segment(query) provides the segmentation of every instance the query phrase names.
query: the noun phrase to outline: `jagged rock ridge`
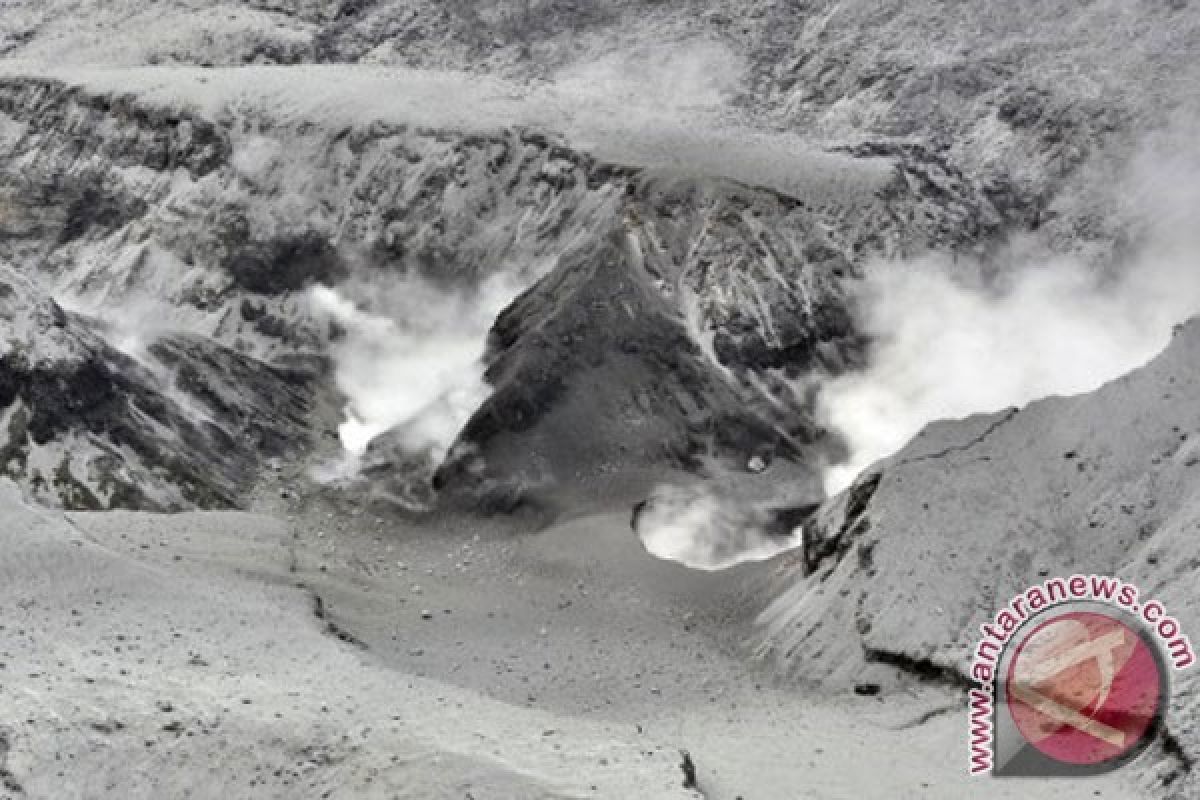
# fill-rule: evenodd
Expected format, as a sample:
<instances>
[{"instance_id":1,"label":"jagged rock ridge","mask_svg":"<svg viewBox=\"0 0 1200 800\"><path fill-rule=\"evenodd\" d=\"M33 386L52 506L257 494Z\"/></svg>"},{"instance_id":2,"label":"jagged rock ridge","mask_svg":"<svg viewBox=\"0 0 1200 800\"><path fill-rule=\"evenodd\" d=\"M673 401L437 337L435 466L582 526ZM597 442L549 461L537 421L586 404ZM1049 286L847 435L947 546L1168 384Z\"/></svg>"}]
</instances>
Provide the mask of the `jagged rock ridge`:
<instances>
[{"instance_id":1,"label":"jagged rock ridge","mask_svg":"<svg viewBox=\"0 0 1200 800\"><path fill-rule=\"evenodd\" d=\"M808 493L818 492L810 461L815 453L834 447L812 420L810 378L855 365L861 345L845 311L843 281L852 279L862 258L943 244L966 247L991 229L957 230L959 217L998 219L963 181L912 181L898 167L875 194L824 195L820 204L722 178L602 162L553 135L505 125L466 132L426 127L386 115L345 125L227 101L167 106L138 92L112 93L55 79L9 77L0 88L2 255L31 275L64 306L104 321L116 344L174 370L180 349L151 346L157 337L186 333L286 370L325 358L332 333L307 310L305 291L316 284L337 286L370 311L387 315L373 287L414 275L448 288L477 285L495 275L513 276L534 286L497 321L489 356L494 395L463 432L457 453L490 462L483 481L556 480L653 464L692 467L701 456L741 463L754 456L792 458L808 471ZM562 450L558 433L582 419L613 421L596 439ZM288 422L310 442L332 423L312 417ZM914 204L936 209L910 224L903 221ZM481 477L455 461L442 476ZM218 378L202 357L187 374ZM865 174L878 174L874 152L862 161ZM231 383L239 373L231 363L220 379Z\"/></svg>"}]
</instances>

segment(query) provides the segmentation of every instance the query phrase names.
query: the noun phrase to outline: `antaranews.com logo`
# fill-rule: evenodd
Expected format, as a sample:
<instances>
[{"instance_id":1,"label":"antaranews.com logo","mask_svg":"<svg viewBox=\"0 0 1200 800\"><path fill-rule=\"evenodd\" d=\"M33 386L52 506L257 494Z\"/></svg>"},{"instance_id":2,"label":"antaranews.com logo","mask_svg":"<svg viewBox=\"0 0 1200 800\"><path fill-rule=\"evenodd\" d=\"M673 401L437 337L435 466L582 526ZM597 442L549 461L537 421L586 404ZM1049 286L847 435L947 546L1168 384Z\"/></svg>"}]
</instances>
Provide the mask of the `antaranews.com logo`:
<instances>
[{"instance_id":1,"label":"antaranews.com logo","mask_svg":"<svg viewBox=\"0 0 1200 800\"><path fill-rule=\"evenodd\" d=\"M969 770L972 775L1023 776L1079 776L1111 771L1133 759L1153 740L1162 723L1168 699L1169 671L1190 668L1196 659L1189 639L1159 601L1143 601L1137 587L1113 577L1093 575L1049 579L1020 593L987 624L981 626L982 636L973 654L969 714Z\"/></svg>"}]
</instances>

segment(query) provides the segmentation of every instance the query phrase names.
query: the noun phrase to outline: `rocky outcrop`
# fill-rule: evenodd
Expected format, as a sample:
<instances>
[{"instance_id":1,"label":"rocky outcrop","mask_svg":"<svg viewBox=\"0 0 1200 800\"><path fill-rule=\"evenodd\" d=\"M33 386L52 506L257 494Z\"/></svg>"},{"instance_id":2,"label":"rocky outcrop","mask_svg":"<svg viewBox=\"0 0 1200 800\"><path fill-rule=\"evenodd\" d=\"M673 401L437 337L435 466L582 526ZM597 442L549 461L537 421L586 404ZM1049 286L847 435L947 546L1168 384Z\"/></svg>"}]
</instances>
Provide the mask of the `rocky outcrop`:
<instances>
[{"instance_id":1,"label":"rocky outcrop","mask_svg":"<svg viewBox=\"0 0 1200 800\"><path fill-rule=\"evenodd\" d=\"M464 70L538 80L583 65L629 60L651 93L662 63L716 48L729 54L716 62L693 61L702 72L745 69L744 80L733 88L742 111L773 126L787 127L833 145L868 143L926 148L967 175L987 195L1018 218L1077 233L1086 215L1073 199L1104 187L1102 174L1073 185L1071 202L1054 202L1084 162L1099 153L1126 150L1136 133L1159 126L1195 85L1199 15L1186 2L1161 2L1136 11L1122 4L1039 3L997 13L988 0L970 0L948 17L939 4L853 0L811 0L804 2L709 0L698 5L677 0L622 0L602 4L539 0L440 3L429 0L342 0L338 2L158 3L152 10L127 0L81 10L54 2L12 2L0 26L0 54L49 63L238 66L248 64L350 63ZM710 74L701 86L726 84L738 76ZM1089 234L1110 241L1114 230ZM1074 237L1064 235L1060 245L1071 249ZM617 80L638 79L617 69Z\"/></svg>"},{"instance_id":2,"label":"rocky outcrop","mask_svg":"<svg viewBox=\"0 0 1200 800\"><path fill-rule=\"evenodd\" d=\"M496 390L463 431L460 444L467 456L441 472L443 483L462 470L478 475L480 458L492 473L531 483L655 465L691 469L712 458L741 466L754 456L807 462L822 447L833 446L813 420L801 379L818 371L837 372L857 357L860 343L850 325L837 275L853 268L802 213L791 214L787 201L749 188L642 174L629 186L622 219L564 254L546 277L504 311L493 328L488 379Z\"/></svg>"},{"instance_id":3,"label":"rocky outcrop","mask_svg":"<svg viewBox=\"0 0 1200 800\"><path fill-rule=\"evenodd\" d=\"M462 134L381 123L330 130L305 120L277 129L269 116L203 118L181 110L176 116L133 95L108 98L52 81L14 79L0 88L4 112L0 114L0 252L64 306L98 321L89 335L128 366L132 355L153 372L173 375L191 397L201 397L223 421L235 420L242 446L262 446L276 456L288 436L300 450L332 421L304 417L305 404L288 400L314 376L330 380L320 365L337 334L308 312L306 290L317 285L339 286L369 311L387 317L386 289L415 275L451 294L501 275L528 282L545 271L557 252L612 215L625 178L543 134L519 130ZM223 489L210 496L191 492L185 502L201 506L229 504L235 497ZM209 481L219 485L245 483L249 475L229 476L222 467ZM277 409L259 407L273 391L282 394ZM171 133L187 127L207 132L204 137ZM92 420L78 420L80 430L92 431ZM72 495L60 498L70 506L80 501ZM197 458L201 473L213 464Z\"/></svg>"},{"instance_id":4,"label":"rocky outcrop","mask_svg":"<svg viewBox=\"0 0 1200 800\"><path fill-rule=\"evenodd\" d=\"M931 21L925 8L831 1L797 5L709 3L704 14L632 0L597 9L564 3L415 4L382 2L163 6L151 12L126 2L58 18L52 4L15 4L0 24L5 52L21 58L130 64L240 65L252 62L367 62L491 70L519 79L493 88L476 118L445 107L482 98L462 81L397 72L378 79L312 68L303 90L269 69L245 78L266 88L246 91L236 70L66 72L9 65L0 86L0 256L37 281L62 307L102 321L114 347L160 362L167 356L142 342L181 332L275 367L327 356L340 331L308 312L307 291L324 284L378 319L396 315L388 301L414 276L446 292L474 291L499 277L518 299L496 320L486 359L493 396L472 415L437 483L559 481L646 467L793 460L803 468L804 501L818 498L812 463L838 457L839 442L813 420L812 396L821 379L861 365L865 343L853 325L847 298L862 262L937 250L986 256L1013 232L1037 231L1045 248L1104 261L1135 231L1114 211L1107 170L1186 83L1166 74L1152 54L1193 28L1193 15L1150 15L1135 33L1139 51L1097 73L1102 88L1086 91L1050 52L1017 47L1033 26L1066 43L1071 35L1045 25L1047 9L1004 24L973 2L921 49L906 46ZM696 118L719 129L731 112L747 125L805 131L806 142L781 134L760 142L683 129L667 114L643 131L604 128L607 118L570 93L573 69L637 47L647 41L707 68L708 47L736 74L686 83L679 91L733 92L736 107L708 105ZM384 442L371 455L374 476L429 460ZM143 48L124 32L173 20L180 31ZM1121 91L1133 82L1161 78L1161 102ZM519 81L560 70L569 90L531 88ZM1080 17L1080 32L1101 37L1108 7ZM648 90L660 65L640 54L648 75L616 74ZM979 43L978 55L946 52L950 41Z\"/></svg>"},{"instance_id":5,"label":"rocky outcrop","mask_svg":"<svg viewBox=\"0 0 1200 800\"><path fill-rule=\"evenodd\" d=\"M1150 364L1087 395L1040 400L1024 408L932 424L900 452L872 467L855 485L823 506L805 531L805 547L780 574L789 584L766 613L763 654L787 671L810 680L846 685L863 680L895 682L895 666L922 679L964 684L979 628L1016 594L1050 576L1098 574L1121 576L1164 604L1188 632L1200 631L1200 612L1191 577L1200 559L1195 532L1200 512L1200 321L1180 327L1167 350ZM1196 671L1177 674L1167 729L1181 757L1163 755L1162 770L1143 764L1155 780L1181 798L1194 793L1194 777L1175 774L1200 754L1195 724Z\"/></svg>"},{"instance_id":6,"label":"rocky outcrop","mask_svg":"<svg viewBox=\"0 0 1200 800\"><path fill-rule=\"evenodd\" d=\"M65 311L10 267L0 267L0 405L3 423L0 470L45 504L95 510L117 508L172 510L194 507L236 507L253 485L263 460L302 451L306 446L307 417L317 370L277 369L228 350L207 339L182 336L165 337L149 346L154 359L138 360L109 346L93 322Z\"/></svg>"},{"instance_id":7,"label":"rocky outcrop","mask_svg":"<svg viewBox=\"0 0 1200 800\"><path fill-rule=\"evenodd\" d=\"M7 77L0 81L0 113L24 123L23 138L51 137L72 143L74 161L81 162L97 159L116 167L141 166L160 171L182 168L194 177L202 177L229 160L230 146L227 136L211 121L189 111L140 102L135 95L98 95L46 78Z\"/></svg>"},{"instance_id":8,"label":"rocky outcrop","mask_svg":"<svg viewBox=\"0 0 1200 800\"><path fill-rule=\"evenodd\" d=\"M147 343L178 332L261 362L283 366L326 356L339 331L309 313L305 293L315 285L333 286L367 313L390 319L389 298L415 278L450 295L496 281L530 288L496 320L487 357L487 378L496 391L468 423L438 485L554 482L652 466L695 468L703 462L790 459L807 471L803 494L817 496L812 462L837 451L837 443L812 418L813 381L857 365L864 344L852 327L845 290L865 257L913 252L938 244L962 248L996 233L1000 224L963 226L963 218L1000 218L964 179L930 169L913 181L897 153L880 149L857 153L872 174L892 172L881 193L861 193L855 184L821 193L819 203L733 180L645 165L602 162L558 136L523 127L498 126L463 132L413 124L393 114L341 124L234 102L213 102L201 74L174 87L183 96L171 110L144 92L115 93L45 78L9 78L0 87L0 251L64 306L105 322L100 334L163 369L177 369L177 352ZM406 476L422 457L380 443L368 473L379 480L391 465ZM188 374L196 392L213 367L202 353ZM189 91L205 98L206 112L186 100ZM215 372L238 374L239 364L229 361ZM311 422L312 433L322 433L328 422ZM221 405L237 408L216 390Z\"/></svg>"},{"instance_id":9,"label":"rocky outcrop","mask_svg":"<svg viewBox=\"0 0 1200 800\"><path fill-rule=\"evenodd\" d=\"M164 306L170 324L261 355L319 351L323 334L299 307L299 293L316 284L337 285L350 280L371 287L413 272L446 285L472 285L505 271L536 277L544 262L598 217L610 212L614 187L601 176L589 182L590 160L541 134L511 130L482 136L363 121L363 126L331 129L307 119L280 127L268 111L227 111L211 120L185 111L173 112L133 95L113 97L38 78L9 80L0 90L0 257L31 266L67 305L109 316L148 298ZM375 292L364 288L359 299L370 299Z\"/></svg>"}]
</instances>

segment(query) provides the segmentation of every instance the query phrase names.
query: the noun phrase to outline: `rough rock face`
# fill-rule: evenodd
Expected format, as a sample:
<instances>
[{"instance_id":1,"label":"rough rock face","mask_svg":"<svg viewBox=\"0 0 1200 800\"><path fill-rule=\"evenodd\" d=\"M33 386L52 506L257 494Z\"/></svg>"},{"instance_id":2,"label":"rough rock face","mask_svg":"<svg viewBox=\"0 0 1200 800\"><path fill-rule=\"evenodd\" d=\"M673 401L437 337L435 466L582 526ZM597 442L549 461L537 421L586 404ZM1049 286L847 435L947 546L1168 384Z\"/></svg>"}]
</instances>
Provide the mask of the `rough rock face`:
<instances>
[{"instance_id":1,"label":"rough rock face","mask_svg":"<svg viewBox=\"0 0 1200 800\"><path fill-rule=\"evenodd\" d=\"M811 419L812 381L855 365L862 344L849 323L844 286L865 256L893 255L934 246L967 247L999 229L1001 215L968 182L943 171L915 180L896 154L863 151L860 169L882 188L863 193L855 181L817 193L800 187L807 200L725 178L599 160L557 136L496 121L466 132L417 124L422 113L380 111L378 117L315 117L316 113L242 102L235 93L213 103L205 75L180 80L170 106L143 90L123 93L57 79L9 77L0 86L0 251L66 307L104 321L113 346L174 370L179 358L151 340L181 333L286 369L324 357L332 332L308 311L305 292L315 285L335 286L371 313L388 315L379 288L415 276L452 291L500 276L532 288L497 319L488 356L488 378L497 391L464 429L455 459L440 472L439 484L555 481L644 466L696 466L701 459L789 458L808 470L808 493L818 493L810 462L838 446ZM381 445L374 475L414 458ZM188 377L195 383L213 371L204 356ZM327 421L300 425L320 435Z\"/></svg>"},{"instance_id":2,"label":"rough rock face","mask_svg":"<svg viewBox=\"0 0 1200 800\"><path fill-rule=\"evenodd\" d=\"M488 379L497 389L462 432L468 464L481 454L489 470L527 480L649 465L695 466L701 458L726 459L740 465L755 455L805 461L824 437L815 424L800 380L816 371L837 372L856 359L859 345L845 312L837 275L853 270L846 256L801 212L790 214L789 201L747 188L641 173L630 184L622 218L563 255L553 270L502 314L493 329Z\"/></svg>"},{"instance_id":3,"label":"rough rock face","mask_svg":"<svg viewBox=\"0 0 1200 800\"><path fill-rule=\"evenodd\" d=\"M863 258L895 256L939 245L956 249L984 241L1001 228L1001 215L960 180L913 181L899 161L875 196L854 201L833 194L820 206L754 186L651 169L625 171L620 211L561 256L552 270L500 316L492 332L488 378L497 390L462 432L463 458L442 469L442 482L462 471L479 474L476 456L519 483L657 464L691 468L710 458L741 466L753 458L790 458L808 470L797 477L797 498L819 497L815 467L840 453L836 435L820 428L813 418L813 389L818 379L859 365L865 340L855 331L847 307L847 290ZM921 206L927 212L905 222Z\"/></svg>"},{"instance_id":4,"label":"rough rock face","mask_svg":"<svg viewBox=\"0 0 1200 800\"><path fill-rule=\"evenodd\" d=\"M129 364L128 352L201 398L254 435L246 444L263 443L278 456L284 438L295 435L298 448L326 427L290 399L299 374L321 362L330 332L307 312L304 291L313 285L345 285L369 306L371 288L416 273L445 286L471 285L505 271L534 277L562 243L576 238L611 211L614 187L588 176L590 161L542 135L513 130L483 135L410 130L406 125L381 124L330 131L305 120L290 128L274 128L270 118L209 120L188 111L167 111L130 96L93 95L57 82L36 80L5 83L0 158L0 251L67 307L103 321L93 335ZM189 490L185 501L200 507L234 502L225 489L210 497ZM279 408L272 407L264 384L282 383ZM77 494L60 497L68 506L81 504ZM234 476L207 476L222 486ZM90 420L80 419L84 431L96 430Z\"/></svg>"},{"instance_id":5,"label":"rough rock face","mask_svg":"<svg viewBox=\"0 0 1200 800\"><path fill-rule=\"evenodd\" d=\"M486 373L496 393L469 421L438 483L561 480L647 465L694 466L702 460L793 459L804 469L838 451L837 441L812 421L811 393L823 376L859 365L863 343L850 324L845 301L862 261L938 250L986 255L1012 234L1035 231L1046 248L1104 262L1131 233L1104 185L1143 132L1162 124L1171 108L1189 108L1199 16L1190 8L1156 7L1132 19L1123 4L1041 3L1004 15L980 0L948 19L939 6L833 0L797 3L667 2L361 2L144 4L130 0L81 9L56 3L10 2L0 23L0 49L8 58L0 84L0 254L64 307L102 320L113 348L161 359L144 341L184 332L277 367L322 358L336 333L307 312L306 290L330 284L371 313L387 316L379 287L415 275L444 287L474 286L500 275L529 290L495 322ZM586 94L611 78L680 111L679 120L638 122L646 106ZM332 63L469 69L471 76L311 66ZM390 452L387 441L376 448L376 475L419 454ZM128 65L128 70L53 70L45 64ZM691 70L705 77L657 86L658 77ZM732 119L742 126L722 138L703 128ZM612 420L594 438L573 435L597 419ZM233 66L238 69L152 70L153 65ZM697 92L708 116L685 112ZM513 79L482 88L485 72ZM308 433L323 433L332 420L313 420Z\"/></svg>"},{"instance_id":6,"label":"rough rock face","mask_svg":"<svg viewBox=\"0 0 1200 800\"><path fill-rule=\"evenodd\" d=\"M168 510L192 507L236 506L263 461L302 449L313 373L272 368L201 338L170 336L150 345L156 361L139 361L105 343L94 322L64 311L29 281L7 266L0 268L0 390L4 443L0 452L3 474L19 483L30 495L47 504L86 509L133 508Z\"/></svg>"},{"instance_id":7,"label":"rough rock face","mask_svg":"<svg viewBox=\"0 0 1200 800\"><path fill-rule=\"evenodd\" d=\"M1187 2L1094 2L1082 7L1068 0L1011 5L999 11L987 0L969 0L948 15L941 4L864 0L750 1L616 0L600 3L529 0L439 3L432 0L342 0L338 2L168 2L149 9L135 0L125 0L81 9L75 4L22 0L8 4L0 32L0 52L12 58L54 63L200 65L331 63L383 64L496 73L527 79L606 59L631 59L635 67L688 56L696 43L723 48L746 72L746 81L735 89L745 113L832 144L919 145L961 170L1020 217L1052 223L1067 238L1090 233L1079 226L1089 215L1054 199L1085 159L1097 152L1127 143L1127 134L1157 126L1178 102L1186 103L1197 78L1200 14ZM729 69L728 59L699 69Z\"/></svg>"},{"instance_id":8,"label":"rough rock face","mask_svg":"<svg viewBox=\"0 0 1200 800\"><path fill-rule=\"evenodd\" d=\"M930 680L964 684L980 626L1020 591L1049 575L1100 574L1120 576L1162 602L1194 638L1200 630L1200 610L1190 577L1200 560L1196 531L1200 512L1200 320L1181 327L1167 350L1150 364L1087 395L1040 400L1026 407L931 425L900 452L873 467L847 491L829 501L807 527L805 548L782 573L791 584L764 615L767 631L762 652L799 677L838 684L864 679L894 681L893 666ZM1182 798L1196 793L1191 766L1200 754L1196 723L1197 671L1176 675L1163 762L1146 767L1148 778Z\"/></svg>"},{"instance_id":9,"label":"rough rock face","mask_svg":"<svg viewBox=\"0 0 1200 800\"><path fill-rule=\"evenodd\" d=\"M4 197L3 254L16 263L30 263L68 304L98 313L156 300L170 316L163 323L203 333L256 354L313 352L321 348L321 334L298 306L298 291L317 283L336 285L356 273L367 283L412 270L446 282L476 281L508 268L533 271L559 237L573 235L604 202L604 187L588 187L574 155L541 136L510 131L489 136L411 129L406 125L372 124L330 130L310 119L283 126L268 113L227 107L213 121L189 111L171 111L133 96L93 95L54 81L14 79L0 89L4 102L0 196ZM568 215L575 226L563 231Z\"/></svg>"}]
</instances>

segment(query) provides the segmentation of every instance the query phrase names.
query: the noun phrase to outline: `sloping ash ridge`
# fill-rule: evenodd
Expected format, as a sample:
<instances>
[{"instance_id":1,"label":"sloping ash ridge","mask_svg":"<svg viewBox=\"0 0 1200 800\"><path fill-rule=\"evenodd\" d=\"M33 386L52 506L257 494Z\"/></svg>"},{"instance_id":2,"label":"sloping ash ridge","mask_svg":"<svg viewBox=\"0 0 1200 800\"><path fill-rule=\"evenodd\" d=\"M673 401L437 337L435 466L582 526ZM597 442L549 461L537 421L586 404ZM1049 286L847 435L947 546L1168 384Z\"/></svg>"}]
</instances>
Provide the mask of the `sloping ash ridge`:
<instances>
[{"instance_id":1,"label":"sloping ash ridge","mask_svg":"<svg viewBox=\"0 0 1200 800\"><path fill-rule=\"evenodd\" d=\"M1200 561L1200 502L1200 320L1179 327L1168 348L1149 364L1086 395L1043 399L1026 407L931 424L897 454L873 466L851 488L824 504L806 532L808 559L797 553L779 575L782 588L763 617L762 655L795 677L832 686L868 680L891 686L914 678L965 686L980 627L1019 592L1049 577L1083 574L1116 575L1139 586L1145 598L1158 598L1194 639L1200 629L1200 603L1194 590L1194 572ZM1197 787L1190 766L1200 754L1196 723L1198 675L1195 669L1174 674L1165 749L1139 763L1149 780L1172 797L1193 797Z\"/></svg>"}]
</instances>

